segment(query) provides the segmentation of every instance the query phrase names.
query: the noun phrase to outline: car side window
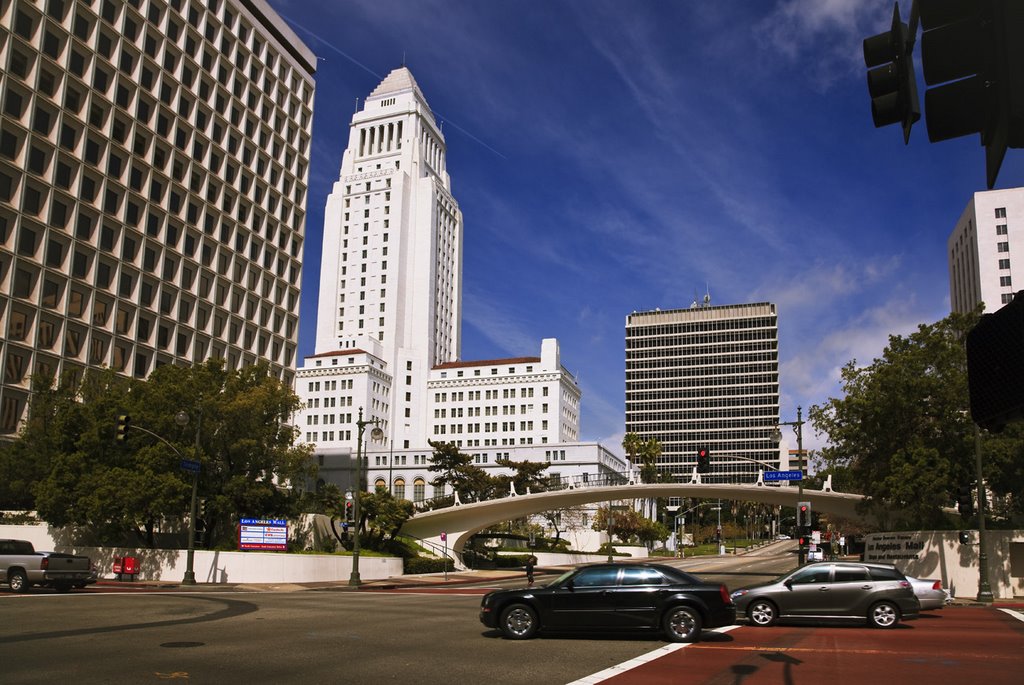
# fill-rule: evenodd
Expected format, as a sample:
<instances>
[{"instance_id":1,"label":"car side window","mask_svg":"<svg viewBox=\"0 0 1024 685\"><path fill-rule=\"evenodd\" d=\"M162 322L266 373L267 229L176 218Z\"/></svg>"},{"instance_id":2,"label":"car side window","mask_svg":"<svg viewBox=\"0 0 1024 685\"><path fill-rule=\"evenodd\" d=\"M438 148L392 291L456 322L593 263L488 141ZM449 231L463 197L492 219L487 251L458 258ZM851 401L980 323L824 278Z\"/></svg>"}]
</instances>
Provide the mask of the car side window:
<instances>
[{"instance_id":1,"label":"car side window","mask_svg":"<svg viewBox=\"0 0 1024 685\"><path fill-rule=\"evenodd\" d=\"M834 582L838 583L843 582L864 582L870 579L866 568L857 566L848 567L844 566L837 566L835 569L835 578Z\"/></svg>"},{"instance_id":2,"label":"car side window","mask_svg":"<svg viewBox=\"0 0 1024 685\"><path fill-rule=\"evenodd\" d=\"M660 585L664 584L664 579L661 573L655 569L639 568L624 568L620 584L626 586L655 585Z\"/></svg>"},{"instance_id":3,"label":"car side window","mask_svg":"<svg viewBox=\"0 0 1024 685\"><path fill-rule=\"evenodd\" d=\"M808 584L812 584L829 583L831 568L827 567L820 567L804 569L795 574L791 578L792 583L797 585Z\"/></svg>"},{"instance_id":4,"label":"car side window","mask_svg":"<svg viewBox=\"0 0 1024 685\"><path fill-rule=\"evenodd\" d=\"M595 569L584 569L576 576L572 580L574 587L615 586L619 570L618 568L597 568Z\"/></svg>"},{"instance_id":5,"label":"car side window","mask_svg":"<svg viewBox=\"0 0 1024 685\"><path fill-rule=\"evenodd\" d=\"M869 570L870 576L872 580L905 580L905 576L897 570L893 569L870 567Z\"/></svg>"}]
</instances>

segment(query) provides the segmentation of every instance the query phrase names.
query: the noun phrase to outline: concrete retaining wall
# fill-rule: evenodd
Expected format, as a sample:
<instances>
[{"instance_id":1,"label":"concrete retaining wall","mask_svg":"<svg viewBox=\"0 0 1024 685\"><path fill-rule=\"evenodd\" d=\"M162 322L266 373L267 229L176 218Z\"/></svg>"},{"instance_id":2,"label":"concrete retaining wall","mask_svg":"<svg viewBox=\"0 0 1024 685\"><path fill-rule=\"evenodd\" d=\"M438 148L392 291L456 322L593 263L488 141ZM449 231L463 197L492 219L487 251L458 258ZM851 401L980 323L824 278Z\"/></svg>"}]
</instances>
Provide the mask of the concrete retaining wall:
<instances>
[{"instance_id":1,"label":"concrete retaining wall","mask_svg":"<svg viewBox=\"0 0 1024 685\"><path fill-rule=\"evenodd\" d=\"M970 530L968 544L961 544L958 539L959 531L919 531L876 533L865 536L864 560L892 563L907 575L922 578L938 579L957 597L972 598L977 596L979 580L979 539L977 530ZM986 552L989 582L993 596L998 599L1024 598L1024 531L990 530L987 534Z\"/></svg>"},{"instance_id":2,"label":"concrete retaining wall","mask_svg":"<svg viewBox=\"0 0 1024 685\"><path fill-rule=\"evenodd\" d=\"M194 554L194 572L198 583L279 583L330 582L347 580L351 573L352 557L347 555L293 554L278 552L232 552L196 550ZM38 550L48 550L89 556L97 567L101 578L115 578L112 570L115 557L134 556L139 559L140 572L136 579L181 582L186 568L186 550L133 548L103 548L80 546L58 542L47 525L0 525L0 538L28 539ZM403 575L403 563L401 558L361 556L359 565L360 577L364 580L384 579Z\"/></svg>"}]
</instances>

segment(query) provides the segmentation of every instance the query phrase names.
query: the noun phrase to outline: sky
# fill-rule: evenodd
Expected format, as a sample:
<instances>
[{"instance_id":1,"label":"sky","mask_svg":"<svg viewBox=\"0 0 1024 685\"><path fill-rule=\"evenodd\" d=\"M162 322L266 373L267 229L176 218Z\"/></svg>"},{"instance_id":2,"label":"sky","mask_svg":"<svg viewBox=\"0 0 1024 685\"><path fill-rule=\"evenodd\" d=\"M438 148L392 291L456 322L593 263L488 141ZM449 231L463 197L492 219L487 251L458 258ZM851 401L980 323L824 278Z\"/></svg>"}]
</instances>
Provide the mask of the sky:
<instances>
[{"instance_id":1,"label":"sky","mask_svg":"<svg viewBox=\"0 0 1024 685\"><path fill-rule=\"evenodd\" d=\"M598 441L620 454L624 423L626 317L633 311L686 308L709 292L712 306L769 301L778 307L781 421L795 421L797 411L843 395L839 371L851 360L865 366L882 354L890 335L905 335L950 313L945 240L974 192L985 190L985 154L977 135L930 145L922 118L905 147L900 126L873 128L862 49L863 38L889 30L892 0L268 0L318 58L300 320L299 357L313 354L324 204L338 176L354 109L393 68L408 65L443 129L453 193L464 214L463 361L539 355L542 338L558 338L563 366L577 376L582 390L581 440ZM1009 151L996 188L1024 186L1024 153ZM805 424L804 445L814 450L828 439Z\"/></svg>"}]
</instances>

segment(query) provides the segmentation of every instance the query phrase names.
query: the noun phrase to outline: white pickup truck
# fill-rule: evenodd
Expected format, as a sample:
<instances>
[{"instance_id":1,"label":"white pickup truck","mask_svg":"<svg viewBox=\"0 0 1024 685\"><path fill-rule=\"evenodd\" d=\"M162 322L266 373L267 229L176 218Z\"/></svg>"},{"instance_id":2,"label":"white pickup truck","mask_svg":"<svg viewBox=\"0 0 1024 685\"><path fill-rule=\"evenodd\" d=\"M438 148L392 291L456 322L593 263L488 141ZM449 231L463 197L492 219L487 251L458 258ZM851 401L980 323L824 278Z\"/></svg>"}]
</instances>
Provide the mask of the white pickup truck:
<instances>
[{"instance_id":1,"label":"white pickup truck","mask_svg":"<svg viewBox=\"0 0 1024 685\"><path fill-rule=\"evenodd\" d=\"M6 582L14 592L26 592L34 585L51 587L60 592L67 592L74 586L83 587L85 583L91 582L91 563L89 557L50 552L37 552L29 541L9 539L0 539L0 582Z\"/></svg>"}]
</instances>

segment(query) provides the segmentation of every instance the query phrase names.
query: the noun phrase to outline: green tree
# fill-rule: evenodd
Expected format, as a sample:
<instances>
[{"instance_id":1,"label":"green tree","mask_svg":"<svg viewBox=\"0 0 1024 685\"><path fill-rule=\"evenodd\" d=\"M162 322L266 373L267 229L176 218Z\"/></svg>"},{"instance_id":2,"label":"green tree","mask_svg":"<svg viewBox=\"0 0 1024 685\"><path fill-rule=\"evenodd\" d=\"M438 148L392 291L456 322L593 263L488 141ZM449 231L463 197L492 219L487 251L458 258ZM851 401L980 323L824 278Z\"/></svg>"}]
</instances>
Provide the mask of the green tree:
<instances>
[{"instance_id":1,"label":"green tree","mask_svg":"<svg viewBox=\"0 0 1024 685\"><path fill-rule=\"evenodd\" d=\"M507 491L509 482L513 483L518 494L524 494L528 491L533 492L543 491L547 487L548 483L545 473L550 464L545 462L529 461L514 461L503 457L496 460L498 465L511 469L513 473L509 476L499 476L497 486Z\"/></svg>"},{"instance_id":2,"label":"green tree","mask_svg":"<svg viewBox=\"0 0 1024 685\"><path fill-rule=\"evenodd\" d=\"M869 506L885 529L946 527L949 523L940 508L949 505L957 485L972 482L974 469L974 427L969 417L964 338L978 316L954 314L934 324L921 326L909 336L891 336L881 358L861 368L853 360L842 369L844 397L811 408L809 416L817 431L827 433L829 444L819 453L828 468L842 477L834 486L869 495Z\"/></svg>"},{"instance_id":3,"label":"green tree","mask_svg":"<svg viewBox=\"0 0 1024 685\"><path fill-rule=\"evenodd\" d=\"M298 397L263 365L228 372L220 359L191 367L165 366L158 368L146 382L123 378L107 370L87 372L79 384L70 378L32 399L29 421L13 452L40 454L42 474L31 487L39 515L53 525L89 525L105 540L115 542L125 534L135 532L144 544L154 545L154 530L168 519L181 519L189 511L192 476L180 468L183 458L200 462L199 497L209 545L233 548L238 517L287 517L299 513L300 490L290 486L314 475L310 446L295 446L296 433L288 423L298 406ZM128 439L122 443L114 439L117 415L132 416ZM175 419L180 411L188 415L187 423Z\"/></svg>"},{"instance_id":4,"label":"green tree","mask_svg":"<svg viewBox=\"0 0 1024 685\"><path fill-rule=\"evenodd\" d=\"M643 447L644 443L641 437L635 433L631 432L625 434L622 444L623 448L626 453L629 463L635 465L637 461L637 457L640 453Z\"/></svg>"},{"instance_id":5,"label":"green tree","mask_svg":"<svg viewBox=\"0 0 1024 685\"><path fill-rule=\"evenodd\" d=\"M402 525L412 516L414 509L412 502L404 499L397 499L385 489L380 488L372 493L364 492L360 494L361 527L365 527L370 537L368 541L369 545L379 548L397 535Z\"/></svg>"},{"instance_id":6,"label":"green tree","mask_svg":"<svg viewBox=\"0 0 1024 685\"><path fill-rule=\"evenodd\" d=\"M484 500L491 496L495 490L496 482L482 469L474 464L472 456L460 452L455 443L447 443L428 441L434 451L431 462L428 466L428 471L439 474L431 481L435 487L449 487L458 494L461 500L468 502Z\"/></svg>"}]
</instances>

